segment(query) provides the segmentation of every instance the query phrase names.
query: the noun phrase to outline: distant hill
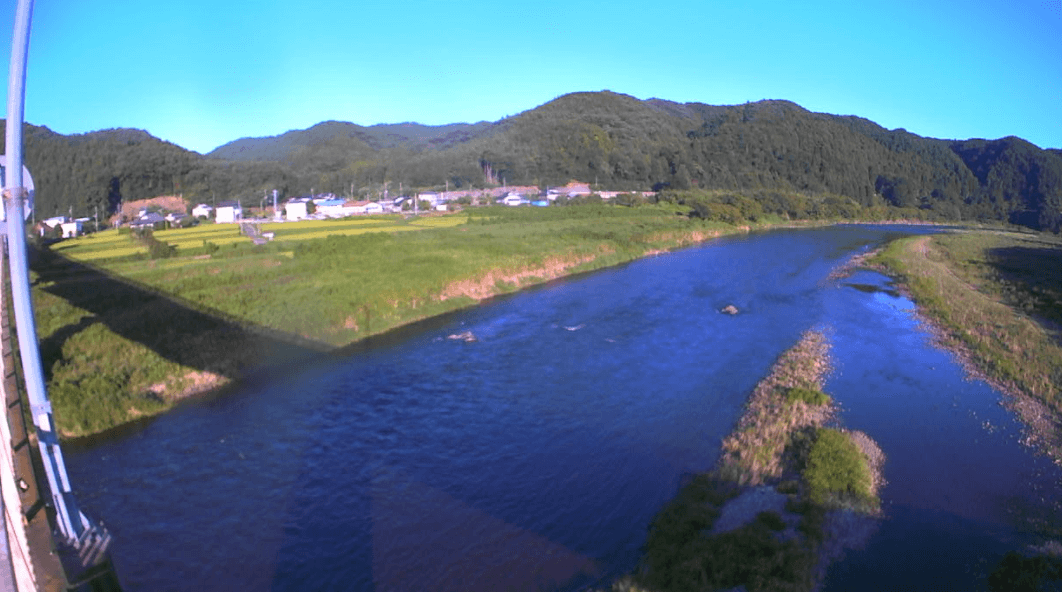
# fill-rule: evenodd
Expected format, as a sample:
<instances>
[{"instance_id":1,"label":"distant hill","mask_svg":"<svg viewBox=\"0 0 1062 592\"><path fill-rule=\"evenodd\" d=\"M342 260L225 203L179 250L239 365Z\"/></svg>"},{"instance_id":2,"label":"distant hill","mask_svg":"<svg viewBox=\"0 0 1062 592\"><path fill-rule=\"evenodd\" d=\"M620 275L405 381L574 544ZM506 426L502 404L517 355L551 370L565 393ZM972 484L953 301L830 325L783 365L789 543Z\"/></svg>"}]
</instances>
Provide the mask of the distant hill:
<instances>
[{"instance_id":1,"label":"distant hill","mask_svg":"<svg viewBox=\"0 0 1062 592\"><path fill-rule=\"evenodd\" d=\"M327 121L305 130L293 130L278 136L263 138L242 138L219 147L208 154L209 158L237 161L255 161L296 162L306 151L326 147L331 150L355 156L374 153L382 150L401 149L416 151L447 148L485 134L494 128L493 124L483 122L475 124L455 124L440 126L427 126L415 123L383 124L367 127L345 122Z\"/></svg>"},{"instance_id":2,"label":"distant hill","mask_svg":"<svg viewBox=\"0 0 1062 592\"><path fill-rule=\"evenodd\" d=\"M179 193L189 200L240 199L251 205L275 188L284 196L318 192L373 194L383 187L462 188L495 184L561 185L575 178L601 189L725 189L760 195L766 192L844 196L864 206L916 208L947 219L1001 220L1059 232L1062 218L1062 149L1044 150L1019 138L953 141L921 137L901 129L888 130L864 118L810 112L789 101L773 100L730 106L639 99L611 92L573 93L499 122L430 126L408 123L366 127L334 121L268 138L245 138L223 145L205 157L157 139L140 130L110 130L66 137L43 128L27 125L26 156L38 186L38 211L91 214L94 207L111 208L119 201Z\"/></svg>"}]
</instances>

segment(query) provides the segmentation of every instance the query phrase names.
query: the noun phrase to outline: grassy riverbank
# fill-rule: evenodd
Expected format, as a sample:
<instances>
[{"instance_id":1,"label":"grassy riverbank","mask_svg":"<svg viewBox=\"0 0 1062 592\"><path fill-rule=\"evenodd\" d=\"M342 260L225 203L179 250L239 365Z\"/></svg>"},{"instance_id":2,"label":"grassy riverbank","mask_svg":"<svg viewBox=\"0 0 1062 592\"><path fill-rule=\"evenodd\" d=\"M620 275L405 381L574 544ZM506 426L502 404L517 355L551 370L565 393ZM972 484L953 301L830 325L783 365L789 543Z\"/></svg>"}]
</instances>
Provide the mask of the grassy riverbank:
<instances>
[{"instance_id":1,"label":"grassy riverbank","mask_svg":"<svg viewBox=\"0 0 1062 592\"><path fill-rule=\"evenodd\" d=\"M263 229L276 233L275 241L256 247L231 224L158 232L154 238L176 249L155 259L142 243L114 230L67 242L40 251L33 266L35 302L43 361L60 431L66 437L86 435L168 409L185 396L236 381L250 368L305 363L327 352L393 328L473 304L485 298L574 273L607 267L749 228L687 218L670 205L635 207L586 206L563 208L483 208L460 214L406 220L400 217L323 222L319 229L302 224L281 224Z\"/></svg>"},{"instance_id":2,"label":"grassy riverbank","mask_svg":"<svg viewBox=\"0 0 1062 592\"><path fill-rule=\"evenodd\" d=\"M932 322L943 345L958 352L971 372L983 375L1014 396L1009 401L1032 430L1032 438L1058 462L1062 462L1062 333L1062 241L1056 236L1039 234L977 231L898 240L892 243L874 259L905 286L915 301Z\"/></svg>"},{"instance_id":3,"label":"grassy riverbank","mask_svg":"<svg viewBox=\"0 0 1062 592\"><path fill-rule=\"evenodd\" d=\"M880 511L877 491L880 484L883 459L880 449L866 434L823 427L831 413L831 398L822 392L823 380L829 368L828 339L823 332L808 331L795 346L785 352L756 387L734 432L723 442L724 451L716 470L696 476L653 518L640 571L612 586L615 591L654 590L660 592L727 589L742 586L747 590L808 591L814 587L837 548L845 544L841 527L832 527L838 512L875 515Z\"/></svg>"}]
</instances>

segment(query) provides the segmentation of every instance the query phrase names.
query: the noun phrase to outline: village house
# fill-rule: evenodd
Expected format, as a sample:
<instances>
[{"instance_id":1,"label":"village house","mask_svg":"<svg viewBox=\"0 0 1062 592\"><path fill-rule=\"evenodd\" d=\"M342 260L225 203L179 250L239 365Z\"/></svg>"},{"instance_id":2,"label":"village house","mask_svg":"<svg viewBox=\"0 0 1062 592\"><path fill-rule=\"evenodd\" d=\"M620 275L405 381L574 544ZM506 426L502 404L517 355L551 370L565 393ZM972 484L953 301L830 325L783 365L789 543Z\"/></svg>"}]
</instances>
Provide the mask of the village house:
<instances>
[{"instance_id":1,"label":"village house","mask_svg":"<svg viewBox=\"0 0 1062 592\"><path fill-rule=\"evenodd\" d=\"M309 216L307 203L311 200L308 198L294 198L287 201L284 205L285 218L289 221L293 221L305 219Z\"/></svg>"},{"instance_id":2,"label":"village house","mask_svg":"<svg viewBox=\"0 0 1062 592\"><path fill-rule=\"evenodd\" d=\"M210 218L214 209L211 205L201 203L196 205L192 210L192 216L199 218Z\"/></svg>"},{"instance_id":3,"label":"village house","mask_svg":"<svg viewBox=\"0 0 1062 592\"><path fill-rule=\"evenodd\" d=\"M140 231L149 229L154 230L160 230L165 228L166 219L163 216L155 212L146 212L130 223L130 228Z\"/></svg>"},{"instance_id":4,"label":"village house","mask_svg":"<svg viewBox=\"0 0 1062 592\"><path fill-rule=\"evenodd\" d=\"M345 217L351 214L350 210L345 209L345 200L332 198L330 199L314 200L318 213L325 217L332 218L340 218Z\"/></svg>"},{"instance_id":5,"label":"village house","mask_svg":"<svg viewBox=\"0 0 1062 592\"><path fill-rule=\"evenodd\" d=\"M195 219L183 213L177 212L173 213L170 213L165 216L165 220L169 223L172 228L180 228L192 225Z\"/></svg>"},{"instance_id":6,"label":"village house","mask_svg":"<svg viewBox=\"0 0 1062 592\"><path fill-rule=\"evenodd\" d=\"M547 199L554 202L558 197L571 198L592 195L589 183L583 183L573 180L566 185L558 187L551 187L547 188Z\"/></svg>"},{"instance_id":7,"label":"village house","mask_svg":"<svg viewBox=\"0 0 1062 592\"><path fill-rule=\"evenodd\" d=\"M234 223L242 220L242 207L238 201L224 201L217 205L215 222L219 223Z\"/></svg>"},{"instance_id":8,"label":"village house","mask_svg":"<svg viewBox=\"0 0 1062 592\"><path fill-rule=\"evenodd\" d=\"M37 227L40 236L45 236L50 231L60 226L68 221L68 218L64 216L58 216L56 217L48 218L38 222Z\"/></svg>"},{"instance_id":9,"label":"village house","mask_svg":"<svg viewBox=\"0 0 1062 592\"><path fill-rule=\"evenodd\" d=\"M427 201L433 209L442 202L442 198L440 196L437 192L430 191L428 192L422 192L417 195L417 199L420 201Z\"/></svg>"},{"instance_id":10,"label":"village house","mask_svg":"<svg viewBox=\"0 0 1062 592\"><path fill-rule=\"evenodd\" d=\"M60 225L62 234L62 238L73 238L82 234L83 234L83 220L75 220L64 222Z\"/></svg>"}]
</instances>

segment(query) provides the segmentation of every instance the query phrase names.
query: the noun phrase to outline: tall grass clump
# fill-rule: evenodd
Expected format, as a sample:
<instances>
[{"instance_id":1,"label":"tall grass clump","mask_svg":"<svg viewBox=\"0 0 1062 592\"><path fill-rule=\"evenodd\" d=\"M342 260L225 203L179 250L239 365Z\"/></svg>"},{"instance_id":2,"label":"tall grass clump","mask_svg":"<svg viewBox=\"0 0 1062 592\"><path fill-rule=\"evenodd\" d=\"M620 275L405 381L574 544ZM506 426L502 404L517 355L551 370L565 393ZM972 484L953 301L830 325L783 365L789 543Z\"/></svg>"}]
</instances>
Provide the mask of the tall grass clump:
<instances>
[{"instance_id":1,"label":"tall grass clump","mask_svg":"<svg viewBox=\"0 0 1062 592\"><path fill-rule=\"evenodd\" d=\"M788 402L792 404L798 401L810 406L822 406L830 404L832 400L829 396L821 391L798 387L794 387L786 390L786 398Z\"/></svg>"},{"instance_id":2,"label":"tall grass clump","mask_svg":"<svg viewBox=\"0 0 1062 592\"><path fill-rule=\"evenodd\" d=\"M877 502L872 491L872 478L867 460L853 441L844 433L834 429L820 428L811 447L803 475L812 502L822 505L848 506L853 504L861 507L876 506Z\"/></svg>"}]
</instances>

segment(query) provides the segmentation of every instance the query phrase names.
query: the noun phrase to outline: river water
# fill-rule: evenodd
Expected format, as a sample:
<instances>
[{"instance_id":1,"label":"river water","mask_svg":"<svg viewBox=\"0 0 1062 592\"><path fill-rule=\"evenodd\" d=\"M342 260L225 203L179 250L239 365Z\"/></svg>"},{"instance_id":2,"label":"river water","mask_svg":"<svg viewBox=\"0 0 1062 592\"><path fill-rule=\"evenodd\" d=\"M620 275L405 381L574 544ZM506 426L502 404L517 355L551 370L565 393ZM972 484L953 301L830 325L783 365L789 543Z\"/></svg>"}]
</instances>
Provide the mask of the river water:
<instances>
[{"instance_id":1,"label":"river water","mask_svg":"<svg viewBox=\"0 0 1062 592\"><path fill-rule=\"evenodd\" d=\"M66 447L72 482L86 514L102 520L115 535L114 561L127 590L575 590L601 584L635 566L650 518L675 494L684 475L711 468L751 389L778 356L811 327L825 327L833 341L836 369L826 388L842 406L841 420L877 439L886 453L885 517L864 549L852 551L829 571L827 588L897 589L938 577L974 590L1006 550L1038 540L1029 525L1050 526L1062 495L1058 469L1019 444L1020 427L999 404L1000 395L982 383L967 381L950 355L933 348L910 314L910 302L888 293L885 277L863 272L839 282L826 279L831 269L853 253L897 235L897 228L837 227L735 237L532 289L408 329L367 349L323 358L297 371L248 382L223 395L198 399L133 430ZM716 312L729 303L743 311L734 317ZM447 339L470 330L476 342ZM896 552L911 559L897 569Z\"/></svg>"}]
</instances>

